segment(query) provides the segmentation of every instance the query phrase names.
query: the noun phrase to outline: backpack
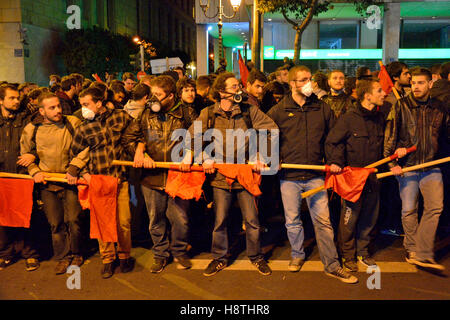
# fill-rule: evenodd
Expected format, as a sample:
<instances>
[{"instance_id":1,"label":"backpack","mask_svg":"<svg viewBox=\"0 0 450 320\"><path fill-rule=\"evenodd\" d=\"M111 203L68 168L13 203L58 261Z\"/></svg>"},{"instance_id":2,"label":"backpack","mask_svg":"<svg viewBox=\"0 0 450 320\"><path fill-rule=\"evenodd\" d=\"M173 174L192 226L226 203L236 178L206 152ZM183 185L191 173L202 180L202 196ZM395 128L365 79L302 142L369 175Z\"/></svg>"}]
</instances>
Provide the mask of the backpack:
<instances>
[{"instance_id":1,"label":"backpack","mask_svg":"<svg viewBox=\"0 0 450 320\"><path fill-rule=\"evenodd\" d=\"M66 127L73 138L75 131L75 129L67 118L68 117L63 116L63 122ZM41 124L42 123L37 123L39 124L35 124L31 140L34 144L36 147L36 138L37 132Z\"/></svg>"},{"instance_id":2,"label":"backpack","mask_svg":"<svg viewBox=\"0 0 450 320\"><path fill-rule=\"evenodd\" d=\"M249 129L253 128L252 121L250 115L249 108L250 110L251 105L244 103L239 104L241 110L242 116L246 124L247 128L248 129ZM215 115L214 110L215 104L214 104L207 107L208 108L208 112L207 129L212 128L214 128L215 120Z\"/></svg>"}]
</instances>

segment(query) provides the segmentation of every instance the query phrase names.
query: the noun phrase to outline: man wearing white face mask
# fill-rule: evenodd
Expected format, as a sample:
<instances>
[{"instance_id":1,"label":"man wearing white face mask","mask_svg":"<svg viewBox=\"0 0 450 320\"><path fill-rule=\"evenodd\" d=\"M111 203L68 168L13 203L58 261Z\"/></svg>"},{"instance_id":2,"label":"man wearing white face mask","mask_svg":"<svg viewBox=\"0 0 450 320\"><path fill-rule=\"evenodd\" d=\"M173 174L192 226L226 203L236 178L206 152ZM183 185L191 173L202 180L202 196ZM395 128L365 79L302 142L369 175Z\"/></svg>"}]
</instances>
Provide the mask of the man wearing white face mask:
<instances>
[{"instance_id":1,"label":"man wearing white face mask","mask_svg":"<svg viewBox=\"0 0 450 320\"><path fill-rule=\"evenodd\" d=\"M114 272L114 262L117 254L120 261L120 268L122 273L129 272L134 268L134 260L130 257L131 245L131 232L130 228L131 216L129 204L129 190L125 169L121 166L112 166L112 160L128 160L125 154L124 143L122 137L125 130L133 119L126 111L119 109L108 109L102 103L105 95L99 88L90 87L82 91L79 96L82 109L82 116L86 119L75 131L71 148L71 157L76 156L89 147L89 162L86 168L89 173L82 175L89 184L91 180L90 175L99 175L112 176L120 179L117 191L117 228L118 238L116 251L114 242L104 242L99 239L99 247L103 265L101 272L103 278L110 278ZM71 176L75 177L79 175L82 166L70 165L68 171Z\"/></svg>"},{"instance_id":2,"label":"man wearing white face mask","mask_svg":"<svg viewBox=\"0 0 450 320\"><path fill-rule=\"evenodd\" d=\"M291 89L291 93L285 97L267 113L280 128L280 160L285 163L319 165L324 165L324 143L327 135L334 123L335 117L329 105L317 98L313 91L311 80L311 71L305 66L296 66L289 71L289 82ZM300 216L301 202L301 193L322 186L324 182L324 176L320 172L308 170L296 170L282 169L280 177L280 185L282 200L285 212L287 233L291 246L291 259L288 269L293 272L299 272L305 260L304 244L304 230ZM307 199L308 207L314 227L319 253L327 275L338 279L345 283L357 283L357 278L351 275L340 266L336 248L333 240L334 234L330 219L327 193L325 190Z\"/></svg>"}]
</instances>

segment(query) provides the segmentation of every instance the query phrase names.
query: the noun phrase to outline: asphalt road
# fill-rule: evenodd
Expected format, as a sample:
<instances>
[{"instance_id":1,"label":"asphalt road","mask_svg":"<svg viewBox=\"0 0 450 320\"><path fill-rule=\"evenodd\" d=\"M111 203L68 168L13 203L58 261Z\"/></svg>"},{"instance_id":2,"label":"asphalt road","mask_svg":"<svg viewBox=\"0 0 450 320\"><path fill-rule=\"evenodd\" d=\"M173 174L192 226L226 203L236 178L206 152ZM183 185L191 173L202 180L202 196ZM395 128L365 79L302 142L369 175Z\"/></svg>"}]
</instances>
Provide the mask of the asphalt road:
<instances>
[{"instance_id":1,"label":"asphalt road","mask_svg":"<svg viewBox=\"0 0 450 320\"><path fill-rule=\"evenodd\" d=\"M245 237L242 232L234 235L232 243L233 253L231 265L210 278L203 276L202 272L210 260L210 254L204 249L190 251L193 261L193 268L189 270L180 270L174 262L169 264L160 275L150 273L149 268L153 261L150 244L134 245L131 255L137 259L134 272L123 274L118 269L111 279L102 279L100 275L101 261L97 251L89 256L80 270L80 288L68 289L68 282L76 284L70 274L54 275L55 260L42 261L39 270L26 273L24 260L20 260L0 272L0 299L7 300L174 300L181 304L185 300L211 300L215 301L230 300L269 300L274 302L294 300L450 300L450 282L448 277L450 268L450 234L439 232L436 243L436 256L439 262L446 266L446 271L441 274L434 274L405 263L401 237L378 235L373 244L374 257L380 266L379 278L375 278L373 273L369 273L361 266L357 275L359 283L351 285L326 276L312 234L307 232L305 244L307 255L307 261L300 272L294 273L287 271L290 254L289 244L286 238L282 221L274 219L262 238L263 250L274 272L269 276L260 275L247 259L245 253Z\"/></svg>"}]
</instances>

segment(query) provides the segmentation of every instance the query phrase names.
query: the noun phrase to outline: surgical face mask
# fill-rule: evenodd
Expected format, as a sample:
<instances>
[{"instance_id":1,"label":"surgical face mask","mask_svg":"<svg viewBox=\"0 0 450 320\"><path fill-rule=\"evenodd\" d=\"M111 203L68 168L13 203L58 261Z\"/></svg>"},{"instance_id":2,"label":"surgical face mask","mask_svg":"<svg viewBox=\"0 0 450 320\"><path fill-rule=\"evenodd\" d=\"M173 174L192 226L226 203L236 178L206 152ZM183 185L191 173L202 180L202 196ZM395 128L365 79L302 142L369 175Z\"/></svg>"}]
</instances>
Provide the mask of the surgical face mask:
<instances>
[{"instance_id":1,"label":"surgical face mask","mask_svg":"<svg viewBox=\"0 0 450 320\"><path fill-rule=\"evenodd\" d=\"M311 96L312 92L313 94L313 89L311 81L310 81L304 85L301 89L302 94L306 96L307 97Z\"/></svg>"},{"instance_id":2,"label":"surgical face mask","mask_svg":"<svg viewBox=\"0 0 450 320\"><path fill-rule=\"evenodd\" d=\"M87 119L88 120L93 120L95 118L95 114L92 110L88 109L90 108L82 107L82 114L83 118Z\"/></svg>"}]
</instances>

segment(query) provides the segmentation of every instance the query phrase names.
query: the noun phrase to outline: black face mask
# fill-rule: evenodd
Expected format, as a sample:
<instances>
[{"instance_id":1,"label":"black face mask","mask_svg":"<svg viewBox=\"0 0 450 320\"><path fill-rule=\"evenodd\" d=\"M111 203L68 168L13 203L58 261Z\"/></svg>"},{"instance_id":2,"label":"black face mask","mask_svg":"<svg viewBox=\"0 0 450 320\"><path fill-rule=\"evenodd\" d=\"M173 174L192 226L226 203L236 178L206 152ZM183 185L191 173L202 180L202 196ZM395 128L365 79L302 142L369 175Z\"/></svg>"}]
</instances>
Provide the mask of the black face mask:
<instances>
[{"instance_id":1,"label":"black face mask","mask_svg":"<svg viewBox=\"0 0 450 320\"><path fill-rule=\"evenodd\" d=\"M160 112L163 108L162 103L168 96L166 96L161 100L160 100L154 95L153 94L149 100L148 99L147 105L152 111L152 112L156 113Z\"/></svg>"},{"instance_id":2,"label":"black face mask","mask_svg":"<svg viewBox=\"0 0 450 320\"><path fill-rule=\"evenodd\" d=\"M232 93L224 92L228 94L229 95L223 98L226 98L233 97L233 101L236 103L241 103L243 101L247 101L248 99L248 94L242 91L240 91L236 93Z\"/></svg>"}]
</instances>

